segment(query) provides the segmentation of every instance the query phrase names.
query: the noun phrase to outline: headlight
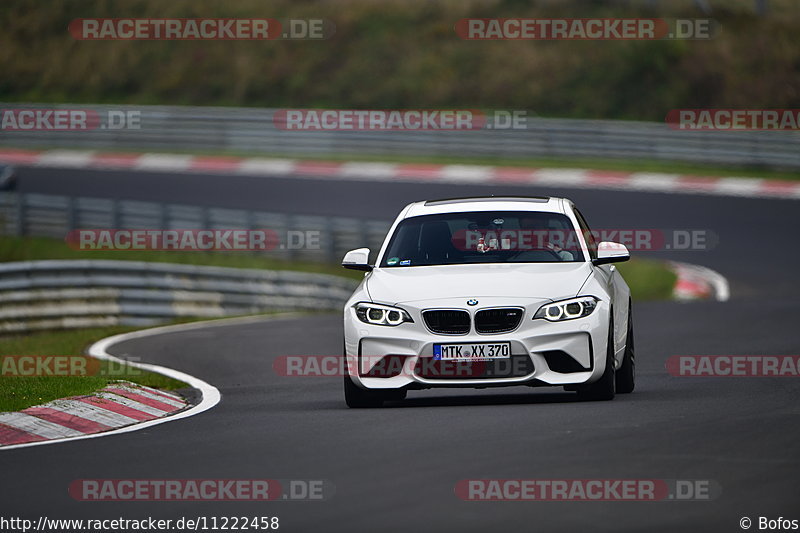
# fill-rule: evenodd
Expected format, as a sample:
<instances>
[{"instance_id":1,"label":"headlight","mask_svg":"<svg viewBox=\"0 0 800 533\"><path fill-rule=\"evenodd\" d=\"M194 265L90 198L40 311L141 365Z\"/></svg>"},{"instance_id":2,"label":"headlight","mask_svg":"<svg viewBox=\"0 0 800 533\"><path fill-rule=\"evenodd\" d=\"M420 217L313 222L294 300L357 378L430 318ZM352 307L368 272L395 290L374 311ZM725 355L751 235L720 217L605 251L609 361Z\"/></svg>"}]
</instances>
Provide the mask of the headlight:
<instances>
[{"instance_id":1,"label":"headlight","mask_svg":"<svg viewBox=\"0 0 800 533\"><path fill-rule=\"evenodd\" d=\"M534 315L532 319L543 318L552 322L581 318L589 315L593 312L597 305L598 299L592 296L584 296L543 305Z\"/></svg>"},{"instance_id":2,"label":"headlight","mask_svg":"<svg viewBox=\"0 0 800 533\"><path fill-rule=\"evenodd\" d=\"M378 304L359 302L354 307L358 318L363 322L368 324L390 326L396 326L404 322L413 322L411 316L404 310L399 308Z\"/></svg>"}]
</instances>

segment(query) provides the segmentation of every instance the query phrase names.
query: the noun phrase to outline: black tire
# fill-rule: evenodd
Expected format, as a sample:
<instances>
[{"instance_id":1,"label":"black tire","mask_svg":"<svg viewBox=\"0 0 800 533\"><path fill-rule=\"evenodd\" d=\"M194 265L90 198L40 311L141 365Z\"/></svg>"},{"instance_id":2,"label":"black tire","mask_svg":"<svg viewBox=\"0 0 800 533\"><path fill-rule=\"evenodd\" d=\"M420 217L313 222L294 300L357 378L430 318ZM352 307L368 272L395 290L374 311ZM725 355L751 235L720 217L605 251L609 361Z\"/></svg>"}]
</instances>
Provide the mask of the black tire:
<instances>
[{"instance_id":1,"label":"black tire","mask_svg":"<svg viewBox=\"0 0 800 533\"><path fill-rule=\"evenodd\" d=\"M614 399L616 390L616 383L614 367L613 332L613 318L609 323L609 339L607 345L607 349L605 370L602 376L595 382L578 388L578 395L581 400L592 401L606 401Z\"/></svg>"},{"instance_id":2,"label":"black tire","mask_svg":"<svg viewBox=\"0 0 800 533\"><path fill-rule=\"evenodd\" d=\"M379 392L362 389L353 382L349 375L344 375L344 389L345 401L348 407L353 408L376 408L382 406L384 399L384 395Z\"/></svg>"},{"instance_id":3,"label":"black tire","mask_svg":"<svg viewBox=\"0 0 800 533\"><path fill-rule=\"evenodd\" d=\"M398 389L394 390L382 391L383 399L385 401L401 401L406 399L407 395L407 389Z\"/></svg>"},{"instance_id":4,"label":"black tire","mask_svg":"<svg viewBox=\"0 0 800 533\"><path fill-rule=\"evenodd\" d=\"M402 389L379 391L369 390L363 389L354 383L347 373L344 377L344 389L345 401L348 407L353 408L372 408L381 407L384 401L401 401L405 399L407 395L407 389ZM343 354L346 354L346 348L343 344ZM346 368L347 364L342 367Z\"/></svg>"},{"instance_id":5,"label":"black tire","mask_svg":"<svg viewBox=\"0 0 800 533\"><path fill-rule=\"evenodd\" d=\"M621 367L616 371L616 393L625 394L633 392L635 385L635 357L634 336L632 308L629 303L628 325L626 337L625 350Z\"/></svg>"}]
</instances>

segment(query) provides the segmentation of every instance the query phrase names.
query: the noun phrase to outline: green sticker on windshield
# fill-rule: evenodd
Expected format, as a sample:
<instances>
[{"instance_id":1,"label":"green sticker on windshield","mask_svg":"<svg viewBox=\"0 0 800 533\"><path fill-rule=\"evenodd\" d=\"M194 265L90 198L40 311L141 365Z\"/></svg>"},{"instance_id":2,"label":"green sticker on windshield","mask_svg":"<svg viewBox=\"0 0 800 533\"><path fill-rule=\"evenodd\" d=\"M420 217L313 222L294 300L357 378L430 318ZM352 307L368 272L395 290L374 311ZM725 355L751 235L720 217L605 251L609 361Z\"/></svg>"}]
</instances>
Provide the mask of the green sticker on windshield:
<instances>
[{"instance_id":1,"label":"green sticker on windshield","mask_svg":"<svg viewBox=\"0 0 800 533\"><path fill-rule=\"evenodd\" d=\"M392 257L387 260L387 264L388 266L392 266L396 265L399 261L399 258L397 257Z\"/></svg>"}]
</instances>

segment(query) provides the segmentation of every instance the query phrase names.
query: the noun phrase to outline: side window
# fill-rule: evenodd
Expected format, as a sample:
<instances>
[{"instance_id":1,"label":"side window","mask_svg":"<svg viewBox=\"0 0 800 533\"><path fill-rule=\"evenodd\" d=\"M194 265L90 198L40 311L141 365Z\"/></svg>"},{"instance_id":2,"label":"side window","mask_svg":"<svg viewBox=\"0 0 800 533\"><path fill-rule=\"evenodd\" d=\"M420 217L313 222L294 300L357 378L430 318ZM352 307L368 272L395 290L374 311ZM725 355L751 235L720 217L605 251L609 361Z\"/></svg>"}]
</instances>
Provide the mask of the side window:
<instances>
[{"instance_id":1,"label":"side window","mask_svg":"<svg viewBox=\"0 0 800 533\"><path fill-rule=\"evenodd\" d=\"M594 260L597 256L597 243L583 216L577 208L573 208L575 214L581 231L586 241L590 256Z\"/></svg>"}]
</instances>

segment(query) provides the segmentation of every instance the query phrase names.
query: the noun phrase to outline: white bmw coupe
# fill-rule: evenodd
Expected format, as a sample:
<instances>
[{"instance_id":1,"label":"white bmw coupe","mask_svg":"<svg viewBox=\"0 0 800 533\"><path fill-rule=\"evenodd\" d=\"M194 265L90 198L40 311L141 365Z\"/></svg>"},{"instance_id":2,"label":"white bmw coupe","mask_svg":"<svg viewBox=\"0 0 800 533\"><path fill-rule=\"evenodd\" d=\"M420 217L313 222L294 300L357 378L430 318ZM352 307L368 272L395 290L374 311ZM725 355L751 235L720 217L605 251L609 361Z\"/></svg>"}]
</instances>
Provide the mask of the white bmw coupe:
<instances>
[{"instance_id":1,"label":"white bmw coupe","mask_svg":"<svg viewBox=\"0 0 800 533\"><path fill-rule=\"evenodd\" d=\"M384 401L403 400L408 390L442 387L560 386L590 400L607 400L634 390L635 366L630 290L613 263L630 259L626 246L611 242L596 242L583 216L569 199L538 197L479 197L416 202L404 208L393 224L373 264L369 262L370 249L363 248L347 252L341 264L346 268L366 271L365 277L344 307L345 400L349 407L379 407Z\"/></svg>"}]
</instances>

